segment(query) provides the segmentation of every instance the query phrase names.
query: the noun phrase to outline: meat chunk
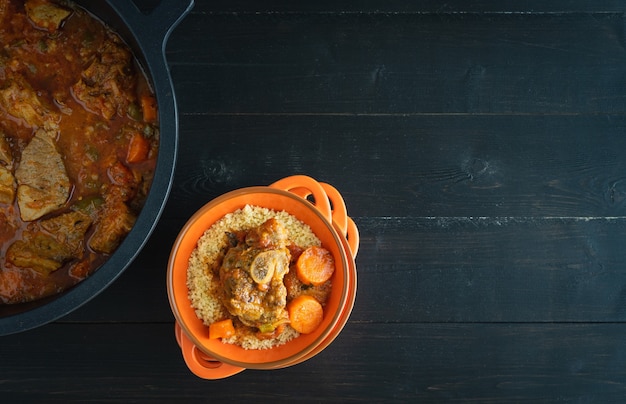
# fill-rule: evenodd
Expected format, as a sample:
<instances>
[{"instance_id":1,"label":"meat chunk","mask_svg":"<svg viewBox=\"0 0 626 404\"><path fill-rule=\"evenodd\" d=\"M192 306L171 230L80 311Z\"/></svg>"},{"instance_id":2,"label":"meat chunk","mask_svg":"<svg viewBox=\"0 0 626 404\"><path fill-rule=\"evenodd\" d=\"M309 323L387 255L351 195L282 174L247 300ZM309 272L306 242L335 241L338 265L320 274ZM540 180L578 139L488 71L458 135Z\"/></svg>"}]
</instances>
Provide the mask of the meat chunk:
<instances>
[{"instance_id":1,"label":"meat chunk","mask_svg":"<svg viewBox=\"0 0 626 404\"><path fill-rule=\"evenodd\" d=\"M35 128L43 128L50 130L57 128L59 119L58 114L54 113L44 106L38 97L36 92L28 82L21 75L13 75L0 85L0 106L10 115L23 121L28 127Z\"/></svg>"},{"instance_id":2,"label":"meat chunk","mask_svg":"<svg viewBox=\"0 0 626 404\"><path fill-rule=\"evenodd\" d=\"M286 247L289 241L287 231L280 221L276 220L275 218L271 218L257 227L252 229L247 233L245 241L248 246L250 246L262 249L268 248L272 249Z\"/></svg>"},{"instance_id":3,"label":"meat chunk","mask_svg":"<svg viewBox=\"0 0 626 404\"><path fill-rule=\"evenodd\" d=\"M15 197L16 182L10 170L0 164L0 203L7 204L12 204Z\"/></svg>"},{"instance_id":4,"label":"meat chunk","mask_svg":"<svg viewBox=\"0 0 626 404\"><path fill-rule=\"evenodd\" d=\"M133 172L121 162L118 161L111 165L107 170L107 174L112 184L106 191L107 199L119 199L126 202L133 198L136 193L138 184Z\"/></svg>"},{"instance_id":5,"label":"meat chunk","mask_svg":"<svg viewBox=\"0 0 626 404\"><path fill-rule=\"evenodd\" d=\"M0 0L0 23L8 14L8 0Z\"/></svg>"},{"instance_id":6,"label":"meat chunk","mask_svg":"<svg viewBox=\"0 0 626 404\"><path fill-rule=\"evenodd\" d=\"M0 164L7 166L11 166L13 162L12 154L11 151L10 146L4 134L0 131Z\"/></svg>"},{"instance_id":7,"label":"meat chunk","mask_svg":"<svg viewBox=\"0 0 626 404\"><path fill-rule=\"evenodd\" d=\"M0 246L6 242L11 239L15 235L16 227L9 219L4 211L0 211Z\"/></svg>"},{"instance_id":8,"label":"meat chunk","mask_svg":"<svg viewBox=\"0 0 626 404\"><path fill-rule=\"evenodd\" d=\"M71 249L68 245L57 241L55 237L41 232L35 233L25 233L24 238L16 241L8 248L6 256L7 261L18 267L26 268L30 268L44 275L46 275L60 268L62 265L73 257Z\"/></svg>"},{"instance_id":9,"label":"meat chunk","mask_svg":"<svg viewBox=\"0 0 626 404\"><path fill-rule=\"evenodd\" d=\"M8 143L2 132L0 132L0 203L7 204L12 204L15 197L16 186L16 182L11 170L13 161L11 151Z\"/></svg>"},{"instance_id":10,"label":"meat chunk","mask_svg":"<svg viewBox=\"0 0 626 404\"><path fill-rule=\"evenodd\" d=\"M63 22L71 13L71 11L56 5L46 0L26 0L24 5L28 18L38 27L52 33L56 32L60 27Z\"/></svg>"},{"instance_id":11,"label":"meat chunk","mask_svg":"<svg viewBox=\"0 0 626 404\"><path fill-rule=\"evenodd\" d=\"M252 251L233 248L226 255L220 273L220 279L224 287L224 305L232 315L236 316L246 325L258 328L264 332L271 332L280 324L287 322L287 313L285 308L287 292L282 280L284 275L288 269L289 257L286 249L282 251L276 250L275 257L271 260L273 265L267 272L270 276L268 281L261 284L256 282L250 272L250 268L255 261L256 257L268 251L257 254Z\"/></svg>"},{"instance_id":12,"label":"meat chunk","mask_svg":"<svg viewBox=\"0 0 626 404\"><path fill-rule=\"evenodd\" d=\"M132 228L137 217L126 203L135 195L137 186L137 180L134 176L131 170L124 166L121 162L117 161L108 168L107 173L110 182L103 191L104 200L99 217L95 225L95 230L93 235L90 240L89 245L95 251L108 254L112 253Z\"/></svg>"},{"instance_id":13,"label":"meat chunk","mask_svg":"<svg viewBox=\"0 0 626 404\"><path fill-rule=\"evenodd\" d=\"M128 108L135 98L134 93L135 85L132 74L132 57L128 50L112 36L104 45L101 53L95 56L90 62L88 66L82 73L82 77L72 88L74 94L89 110L110 120L115 114L125 116L128 112Z\"/></svg>"},{"instance_id":14,"label":"meat chunk","mask_svg":"<svg viewBox=\"0 0 626 404\"><path fill-rule=\"evenodd\" d=\"M53 218L41 221L41 229L26 232L23 239L14 242L7 250L7 260L14 265L23 268L30 268L44 275L48 274L58 269L70 260L83 258L83 246L85 235L91 224L90 216L78 211L74 211L59 215Z\"/></svg>"},{"instance_id":15,"label":"meat chunk","mask_svg":"<svg viewBox=\"0 0 626 404\"><path fill-rule=\"evenodd\" d=\"M243 324L257 328L263 333L271 332L278 327L288 321L288 314L285 307L286 303L287 291L283 282L284 275L289 271L290 253L286 245L287 239L286 230L279 221L271 219L260 226L249 231L243 242L227 250L218 273L224 289L223 304L232 315L237 316Z\"/></svg>"},{"instance_id":16,"label":"meat chunk","mask_svg":"<svg viewBox=\"0 0 626 404\"><path fill-rule=\"evenodd\" d=\"M0 302L5 304L16 303L23 301L24 296L30 296L33 288L33 280L34 274L23 271L17 268L4 268L0 273Z\"/></svg>"},{"instance_id":17,"label":"meat chunk","mask_svg":"<svg viewBox=\"0 0 626 404\"><path fill-rule=\"evenodd\" d=\"M71 185L61 156L56 147L54 140L49 133L39 130L23 151L21 162L15 173L18 185L17 192L17 198L22 220L27 221L33 221L63 206L69 197Z\"/></svg>"},{"instance_id":18,"label":"meat chunk","mask_svg":"<svg viewBox=\"0 0 626 404\"><path fill-rule=\"evenodd\" d=\"M285 275L284 281L287 291L287 299L291 300L301 295L310 295L323 305L325 305L332 289L332 282L329 280L320 285L306 285L298 279L296 270L292 269Z\"/></svg>"},{"instance_id":19,"label":"meat chunk","mask_svg":"<svg viewBox=\"0 0 626 404\"><path fill-rule=\"evenodd\" d=\"M55 236L56 240L68 246L74 258L82 258L85 235L91 225L92 221L90 216L80 211L72 211L46 220L42 220L40 224L43 229Z\"/></svg>"},{"instance_id":20,"label":"meat chunk","mask_svg":"<svg viewBox=\"0 0 626 404\"><path fill-rule=\"evenodd\" d=\"M136 218L125 203L120 198L106 198L103 208L103 211L95 225L95 231L89 242L89 246L96 251L109 254L113 252L132 228L135 222Z\"/></svg>"}]
</instances>

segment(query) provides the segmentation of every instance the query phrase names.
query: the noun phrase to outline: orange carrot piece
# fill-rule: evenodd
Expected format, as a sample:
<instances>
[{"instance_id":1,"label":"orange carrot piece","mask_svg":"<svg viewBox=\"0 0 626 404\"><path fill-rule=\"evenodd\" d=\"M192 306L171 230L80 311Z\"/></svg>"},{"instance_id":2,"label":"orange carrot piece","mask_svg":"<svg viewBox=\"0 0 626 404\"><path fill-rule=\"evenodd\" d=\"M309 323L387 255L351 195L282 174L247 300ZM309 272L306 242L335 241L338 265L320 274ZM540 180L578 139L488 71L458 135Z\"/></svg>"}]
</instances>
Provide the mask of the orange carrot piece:
<instances>
[{"instance_id":1,"label":"orange carrot piece","mask_svg":"<svg viewBox=\"0 0 626 404\"><path fill-rule=\"evenodd\" d=\"M209 325L209 339L226 338L230 337L235 334L235 330L231 319L227 319L218 321Z\"/></svg>"},{"instance_id":2,"label":"orange carrot piece","mask_svg":"<svg viewBox=\"0 0 626 404\"><path fill-rule=\"evenodd\" d=\"M332 254L327 250L321 247L313 246L304 250L296 262L296 268L298 279L305 284L317 286L322 284L331 278L335 270L334 260Z\"/></svg>"},{"instance_id":3,"label":"orange carrot piece","mask_svg":"<svg viewBox=\"0 0 626 404\"><path fill-rule=\"evenodd\" d=\"M130 141L127 154L127 163L137 163L143 161L147 159L149 153L150 147L149 141L140 133L134 133L131 138Z\"/></svg>"},{"instance_id":4,"label":"orange carrot piece","mask_svg":"<svg viewBox=\"0 0 626 404\"><path fill-rule=\"evenodd\" d=\"M321 324L323 317L323 309L321 304L313 297L309 295L301 295L291 300L287 305L287 310L289 314L290 324L293 329L303 334L308 334L314 331Z\"/></svg>"},{"instance_id":5,"label":"orange carrot piece","mask_svg":"<svg viewBox=\"0 0 626 404\"><path fill-rule=\"evenodd\" d=\"M150 123L154 123L157 121L158 117L157 105L155 97L150 95L143 95L141 98L141 106L143 114L143 118L145 122Z\"/></svg>"}]
</instances>

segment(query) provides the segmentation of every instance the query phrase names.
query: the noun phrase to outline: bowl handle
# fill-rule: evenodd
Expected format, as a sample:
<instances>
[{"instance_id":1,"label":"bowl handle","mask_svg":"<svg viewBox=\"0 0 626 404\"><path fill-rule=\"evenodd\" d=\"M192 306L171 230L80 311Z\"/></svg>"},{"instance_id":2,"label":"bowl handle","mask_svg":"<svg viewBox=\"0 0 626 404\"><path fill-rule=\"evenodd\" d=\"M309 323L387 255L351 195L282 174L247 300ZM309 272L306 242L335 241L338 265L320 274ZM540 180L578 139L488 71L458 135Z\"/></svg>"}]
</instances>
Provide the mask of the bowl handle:
<instances>
[{"instance_id":1,"label":"bowl handle","mask_svg":"<svg viewBox=\"0 0 626 404\"><path fill-rule=\"evenodd\" d=\"M175 324L175 333L176 339L182 351L184 361L189 369L197 376L204 379L211 380L221 379L232 376L241 372L246 369L218 361L207 355L195 346L191 340L185 334L177 322Z\"/></svg>"},{"instance_id":2,"label":"bowl handle","mask_svg":"<svg viewBox=\"0 0 626 404\"><path fill-rule=\"evenodd\" d=\"M280 189L291 192L312 203L325 217L328 221L332 223L333 219L331 207L329 199L322 185L313 178L303 175L294 175L282 179L271 184L270 187ZM308 199L312 196L313 200Z\"/></svg>"},{"instance_id":3,"label":"bowl handle","mask_svg":"<svg viewBox=\"0 0 626 404\"><path fill-rule=\"evenodd\" d=\"M345 235L352 254L353 258L356 258L360 243L360 237L358 229L355 223L352 218L348 217L347 231Z\"/></svg>"},{"instance_id":4,"label":"bowl handle","mask_svg":"<svg viewBox=\"0 0 626 404\"><path fill-rule=\"evenodd\" d=\"M271 187L289 191L314 204L319 211L332 223L334 223L342 234L347 239L353 258L357 255L360 239L358 229L355 223L347 214L347 209L343 198L336 188L329 184L317 181L310 177L302 175L296 175L284 178L270 185ZM312 196L313 201L309 200Z\"/></svg>"},{"instance_id":5,"label":"bowl handle","mask_svg":"<svg viewBox=\"0 0 626 404\"><path fill-rule=\"evenodd\" d=\"M332 206L332 216L334 221L348 241L353 258L356 258L360 240L358 229L354 221L347 214L347 210L344 199L336 188L329 184L325 183L319 183L324 189Z\"/></svg>"}]
</instances>

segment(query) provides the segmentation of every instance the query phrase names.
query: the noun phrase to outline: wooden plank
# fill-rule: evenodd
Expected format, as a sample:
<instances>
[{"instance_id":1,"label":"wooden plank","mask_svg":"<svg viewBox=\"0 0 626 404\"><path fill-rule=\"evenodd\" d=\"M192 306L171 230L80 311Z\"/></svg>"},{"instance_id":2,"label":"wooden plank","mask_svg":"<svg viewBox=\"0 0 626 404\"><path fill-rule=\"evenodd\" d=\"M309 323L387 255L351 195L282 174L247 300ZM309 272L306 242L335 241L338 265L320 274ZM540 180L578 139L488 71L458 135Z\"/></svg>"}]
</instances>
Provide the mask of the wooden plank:
<instances>
[{"instance_id":1,"label":"wooden plank","mask_svg":"<svg viewBox=\"0 0 626 404\"><path fill-rule=\"evenodd\" d=\"M360 217L453 217L476 216L527 217L626 217L626 163L620 151L626 150L626 118L622 115L548 116L538 115L400 116L248 116L204 116L185 113L181 118L180 154L194 157L179 160L171 200L176 210L167 212L177 217L185 216L218 195L237 188L254 185L267 185L287 175L304 173L335 185L346 198L350 214ZM198 149L197 144L208 145Z\"/></svg>"},{"instance_id":2,"label":"wooden plank","mask_svg":"<svg viewBox=\"0 0 626 404\"><path fill-rule=\"evenodd\" d=\"M626 252L622 245L626 235L626 219L528 218L364 218L356 217L361 234L361 247L357 259L358 285L356 303L350 320L377 325L423 322L602 322L626 321L626 274L623 270ZM59 321L66 322L167 322L173 319L167 300L165 276L167 257L178 227L166 219L161 223L136 262L107 290L82 308Z\"/></svg>"},{"instance_id":3,"label":"wooden plank","mask_svg":"<svg viewBox=\"0 0 626 404\"><path fill-rule=\"evenodd\" d=\"M584 322L625 321L626 305L624 290L626 275L623 270L626 254L621 246L626 236L624 219L608 220L484 218L439 218L425 219L392 218L385 220L362 219L357 221L362 231L362 248L357 259L359 284L356 307L352 318L356 321L387 322Z\"/></svg>"},{"instance_id":4,"label":"wooden plank","mask_svg":"<svg viewBox=\"0 0 626 404\"><path fill-rule=\"evenodd\" d=\"M106 398L107 402L130 402L150 400L177 402L192 400L285 400L287 392L299 391L299 401L362 401L364 396L371 400L461 402L572 401L619 402L623 397L625 372L623 362L626 352L623 342L626 324L410 324L371 325L351 323L324 352L302 364L285 369L272 371L247 371L225 380L209 381L198 379L186 369L173 336L171 324L135 325L53 325L15 336L4 337L0 349L0 392L5 400L13 402L28 400L49 402L90 401L93 397Z\"/></svg>"},{"instance_id":5,"label":"wooden plank","mask_svg":"<svg viewBox=\"0 0 626 404\"><path fill-rule=\"evenodd\" d=\"M408 2L400 0L371 0L355 2L343 0L320 0L315 2L279 0L268 2L260 2L252 0L234 0L208 1L198 0L194 11L199 13L214 12L283 12L334 13L350 12L357 13L375 12L430 13L469 12L488 13L493 12L528 13L605 12L622 12L626 9L621 1L614 0L594 1L595 2L559 0L547 2L539 0L534 0L521 2L513 0L485 0L468 2L461 0L455 0L443 2L435 0L428 0L416 2Z\"/></svg>"},{"instance_id":6,"label":"wooden plank","mask_svg":"<svg viewBox=\"0 0 626 404\"><path fill-rule=\"evenodd\" d=\"M413 114L450 113L489 114L502 113L527 114L626 113L626 98L621 90L626 72L623 13L593 14L416 14L288 14L284 15L227 13L214 15L192 14L172 35L168 48L168 57L177 91L181 110L193 114L233 113L322 114Z\"/></svg>"}]
</instances>

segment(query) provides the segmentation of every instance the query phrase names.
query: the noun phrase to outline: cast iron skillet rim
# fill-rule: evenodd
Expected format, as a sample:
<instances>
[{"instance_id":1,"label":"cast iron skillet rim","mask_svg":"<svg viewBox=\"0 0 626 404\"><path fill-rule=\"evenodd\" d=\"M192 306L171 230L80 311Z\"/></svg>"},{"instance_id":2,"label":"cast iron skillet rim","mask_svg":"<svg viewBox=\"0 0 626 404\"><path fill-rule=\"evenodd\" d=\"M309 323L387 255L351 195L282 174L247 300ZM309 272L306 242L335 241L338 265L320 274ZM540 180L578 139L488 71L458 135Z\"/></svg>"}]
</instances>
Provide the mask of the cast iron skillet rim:
<instances>
[{"instance_id":1,"label":"cast iron skillet rim","mask_svg":"<svg viewBox=\"0 0 626 404\"><path fill-rule=\"evenodd\" d=\"M154 180L145 204L133 228L116 251L94 274L62 294L43 299L39 301L23 304L25 310L0 318L0 336L12 334L35 328L58 319L77 309L106 289L132 262L144 246L156 226L169 195L174 174L178 140L178 119L174 91L165 56L165 46L170 33L193 7L194 0L185 0L182 4L186 7L170 21L166 27L159 27L164 32L154 34L159 30L151 26L150 18L140 19L139 11L135 14L127 8L120 11L116 4L123 0L106 0L106 7L131 35L124 38L133 49L136 56L141 62L153 85L159 106L161 136ZM87 9L91 11L92 1L78 2ZM109 23L103 15L98 15L104 22ZM156 47L145 43L152 40ZM117 26L111 25L123 36Z\"/></svg>"}]
</instances>

